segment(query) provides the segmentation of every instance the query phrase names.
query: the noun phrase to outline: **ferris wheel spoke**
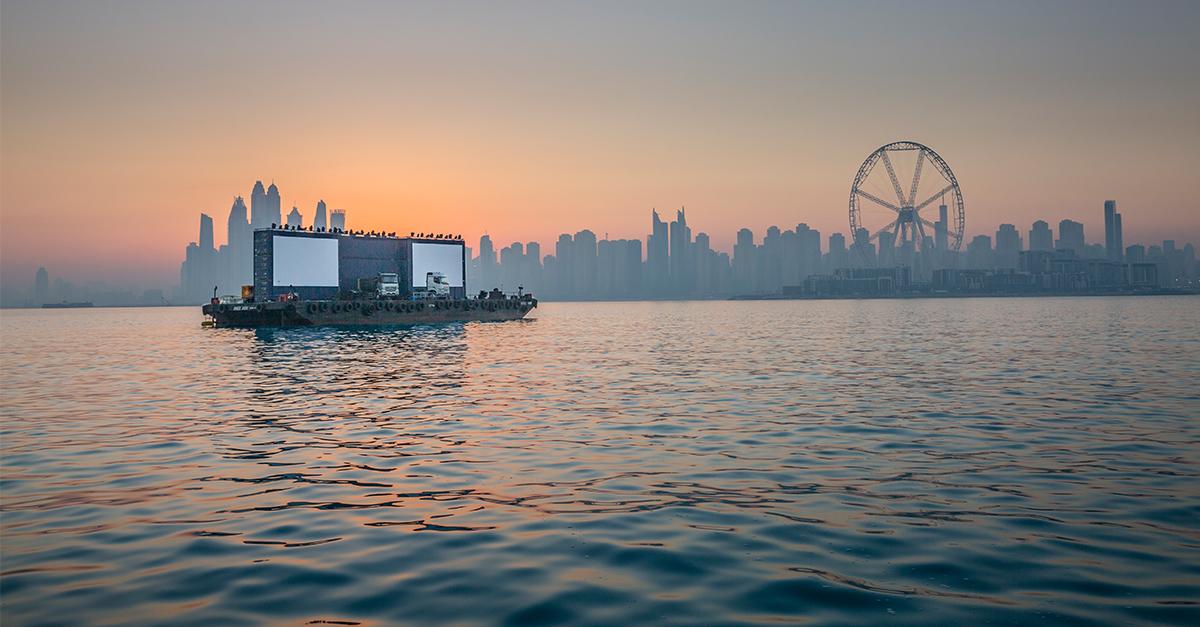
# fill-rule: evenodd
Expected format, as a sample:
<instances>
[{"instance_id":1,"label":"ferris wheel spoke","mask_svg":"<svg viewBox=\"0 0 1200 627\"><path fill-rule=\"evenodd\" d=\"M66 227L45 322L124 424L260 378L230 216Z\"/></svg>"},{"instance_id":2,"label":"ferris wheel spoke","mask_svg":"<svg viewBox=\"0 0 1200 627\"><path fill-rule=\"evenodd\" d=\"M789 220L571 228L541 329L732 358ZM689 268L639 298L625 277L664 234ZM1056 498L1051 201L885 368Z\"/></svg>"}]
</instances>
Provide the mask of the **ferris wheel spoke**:
<instances>
[{"instance_id":1,"label":"ferris wheel spoke","mask_svg":"<svg viewBox=\"0 0 1200 627\"><path fill-rule=\"evenodd\" d=\"M885 150L881 155L897 196L898 200L901 205L905 204L905 197L894 169L893 165L887 152Z\"/></svg>"},{"instance_id":2,"label":"ferris wheel spoke","mask_svg":"<svg viewBox=\"0 0 1200 627\"><path fill-rule=\"evenodd\" d=\"M918 211L928 205L942 196L946 193L952 191L956 186L952 183L934 194L920 204L915 206L914 210Z\"/></svg>"},{"instance_id":3,"label":"ferris wheel spoke","mask_svg":"<svg viewBox=\"0 0 1200 627\"><path fill-rule=\"evenodd\" d=\"M924 223L927 222L924 218L918 218L916 222L917 229L920 234L920 238L919 243L922 248L925 246L925 240L927 236L924 229Z\"/></svg>"},{"instance_id":4,"label":"ferris wheel spoke","mask_svg":"<svg viewBox=\"0 0 1200 627\"><path fill-rule=\"evenodd\" d=\"M919 150L916 162L914 175L911 186L907 204L911 206L915 203L916 193L917 193L922 171L922 167L925 154L924 150Z\"/></svg>"},{"instance_id":5,"label":"ferris wheel spoke","mask_svg":"<svg viewBox=\"0 0 1200 627\"><path fill-rule=\"evenodd\" d=\"M893 232L899 226L900 220L898 217L894 222L880 229L871 235L868 241L876 241L879 236L885 232Z\"/></svg>"},{"instance_id":6,"label":"ferris wheel spoke","mask_svg":"<svg viewBox=\"0 0 1200 627\"><path fill-rule=\"evenodd\" d=\"M872 194L861 189L856 188L855 193L865 198L892 210L898 213L902 210L898 206L883 200Z\"/></svg>"}]
</instances>

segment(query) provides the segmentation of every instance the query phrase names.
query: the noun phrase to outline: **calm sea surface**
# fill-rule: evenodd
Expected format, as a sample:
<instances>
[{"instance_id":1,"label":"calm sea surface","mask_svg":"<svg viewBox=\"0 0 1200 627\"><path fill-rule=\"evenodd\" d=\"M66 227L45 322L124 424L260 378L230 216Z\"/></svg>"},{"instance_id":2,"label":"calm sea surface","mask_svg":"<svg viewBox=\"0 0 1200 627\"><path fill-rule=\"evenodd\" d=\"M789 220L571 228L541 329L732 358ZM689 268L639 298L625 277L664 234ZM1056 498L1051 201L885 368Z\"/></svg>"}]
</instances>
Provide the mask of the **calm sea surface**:
<instances>
[{"instance_id":1,"label":"calm sea surface","mask_svg":"<svg viewBox=\"0 0 1200 627\"><path fill-rule=\"evenodd\" d=\"M246 331L201 329L198 308L5 311L1 315L0 486L0 619L5 624L628 623L1200 623L1200 298L1129 298L546 304L528 321L415 328Z\"/></svg>"}]
</instances>

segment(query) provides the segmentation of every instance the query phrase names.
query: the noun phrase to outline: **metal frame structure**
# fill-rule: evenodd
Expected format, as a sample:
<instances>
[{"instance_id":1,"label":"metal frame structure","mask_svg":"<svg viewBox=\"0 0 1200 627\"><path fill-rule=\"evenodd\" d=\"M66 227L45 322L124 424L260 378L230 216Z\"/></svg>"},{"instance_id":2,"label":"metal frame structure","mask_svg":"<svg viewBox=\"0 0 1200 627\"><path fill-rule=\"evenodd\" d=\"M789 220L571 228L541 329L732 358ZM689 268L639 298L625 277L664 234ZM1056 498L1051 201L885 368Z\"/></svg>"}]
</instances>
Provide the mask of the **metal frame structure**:
<instances>
[{"instance_id":1,"label":"metal frame structure","mask_svg":"<svg viewBox=\"0 0 1200 627\"><path fill-rule=\"evenodd\" d=\"M965 218L962 194L955 176L944 160L930 148L914 141L900 141L887 144L874 151L861 165L851 187L849 202L849 217L852 241L858 242L857 233L866 226L863 221L862 208L859 204L859 197L897 213L895 219L882 228L870 233L869 240L874 242L884 231L894 235L893 243L913 242L914 249L922 249L927 236L925 226L936 231L936 224L920 215L920 211L940 198L951 195L950 223L947 227L947 249L957 251L961 249ZM880 160L884 165L897 199L895 203L883 199L861 188ZM913 178L907 194L903 190L889 154L918 150ZM947 184L939 191L918 203L917 194L925 161L933 165Z\"/></svg>"}]
</instances>

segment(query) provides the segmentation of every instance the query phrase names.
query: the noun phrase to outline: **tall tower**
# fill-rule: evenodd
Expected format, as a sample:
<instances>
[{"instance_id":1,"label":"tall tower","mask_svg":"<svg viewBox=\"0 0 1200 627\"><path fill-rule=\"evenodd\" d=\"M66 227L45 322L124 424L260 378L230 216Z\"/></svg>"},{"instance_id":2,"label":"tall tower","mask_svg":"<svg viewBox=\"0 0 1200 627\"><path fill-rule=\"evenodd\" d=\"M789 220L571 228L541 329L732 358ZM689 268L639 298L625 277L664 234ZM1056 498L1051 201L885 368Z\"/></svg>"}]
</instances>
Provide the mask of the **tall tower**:
<instances>
[{"instance_id":1,"label":"tall tower","mask_svg":"<svg viewBox=\"0 0 1200 627\"><path fill-rule=\"evenodd\" d=\"M993 258L993 264L999 268L1017 268L1019 264L1020 252L1022 248L1021 236L1013 224L1001 224L995 234L995 248Z\"/></svg>"},{"instance_id":2,"label":"tall tower","mask_svg":"<svg viewBox=\"0 0 1200 627\"><path fill-rule=\"evenodd\" d=\"M213 236L214 224L212 218L206 214L201 213L200 218L199 243L195 252L193 271L194 283L198 296L202 298L207 291L220 282L221 278L217 261L217 253L213 245L214 234Z\"/></svg>"},{"instance_id":3,"label":"tall tower","mask_svg":"<svg viewBox=\"0 0 1200 627\"><path fill-rule=\"evenodd\" d=\"M936 224L935 233L935 247L939 250L946 250L948 243L948 207L944 203L939 205L939 219Z\"/></svg>"},{"instance_id":4,"label":"tall tower","mask_svg":"<svg viewBox=\"0 0 1200 627\"><path fill-rule=\"evenodd\" d=\"M227 222L227 237L231 285L242 285L250 283L252 279L253 233L250 223L247 218L247 210L242 196L237 196L232 204Z\"/></svg>"},{"instance_id":5,"label":"tall tower","mask_svg":"<svg viewBox=\"0 0 1200 627\"><path fill-rule=\"evenodd\" d=\"M1054 249L1053 240L1053 234L1047 222L1039 220L1034 222L1029 233L1028 249L1032 251L1051 251Z\"/></svg>"},{"instance_id":6,"label":"tall tower","mask_svg":"<svg viewBox=\"0 0 1200 627\"><path fill-rule=\"evenodd\" d=\"M1122 216L1119 212L1114 215L1114 252L1113 259L1117 261L1122 261L1124 256L1123 237Z\"/></svg>"},{"instance_id":7,"label":"tall tower","mask_svg":"<svg viewBox=\"0 0 1200 627\"><path fill-rule=\"evenodd\" d=\"M35 296L35 304L44 304L48 302L49 296L49 282L47 270L43 267L39 267L35 276L34 292Z\"/></svg>"},{"instance_id":8,"label":"tall tower","mask_svg":"<svg viewBox=\"0 0 1200 627\"><path fill-rule=\"evenodd\" d=\"M287 216L287 226L297 228L302 227L302 216L295 205Z\"/></svg>"},{"instance_id":9,"label":"tall tower","mask_svg":"<svg viewBox=\"0 0 1200 627\"><path fill-rule=\"evenodd\" d=\"M488 234L481 236L479 246L480 272L481 288L489 290L498 286L498 279L496 255L493 243Z\"/></svg>"},{"instance_id":10,"label":"tall tower","mask_svg":"<svg viewBox=\"0 0 1200 627\"><path fill-rule=\"evenodd\" d=\"M267 190L267 209L265 218L267 221L267 226L274 224L278 225L282 224L282 218L280 196L279 191L276 185L272 183Z\"/></svg>"},{"instance_id":11,"label":"tall tower","mask_svg":"<svg viewBox=\"0 0 1200 627\"><path fill-rule=\"evenodd\" d=\"M267 202L266 191L260 179L254 186L251 195L251 201L250 222L252 230L268 227L270 223L269 220L264 221L267 207Z\"/></svg>"},{"instance_id":12,"label":"tall tower","mask_svg":"<svg viewBox=\"0 0 1200 627\"><path fill-rule=\"evenodd\" d=\"M330 214L330 228L341 230L345 230L346 218L345 210L339 209L333 209Z\"/></svg>"},{"instance_id":13,"label":"tall tower","mask_svg":"<svg viewBox=\"0 0 1200 627\"><path fill-rule=\"evenodd\" d=\"M648 286L654 295L661 297L666 288L669 270L669 232L668 225L661 220L656 210L652 210L652 232L647 239L647 264Z\"/></svg>"},{"instance_id":14,"label":"tall tower","mask_svg":"<svg viewBox=\"0 0 1200 627\"><path fill-rule=\"evenodd\" d=\"M214 224L212 218L206 214L201 213L200 220L199 245L203 253L207 253L214 249Z\"/></svg>"},{"instance_id":15,"label":"tall tower","mask_svg":"<svg viewBox=\"0 0 1200 627\"><path fill-rule=\"evenodd\" d=\"M326 205L323 200L319 200L316 206L316 210L313 225L315 229L325 229L327 226L326 209Z\"/></svg>"},{"instance_id":16,"label":"tall tower","mask_svg":"<svg viewBox=\"0 0 1200 627\"><path fill-rule=\"evenodd\" d=\"M1086 246L1083 224L1067 219L1065 219L1059 222L1059 238L1056 243L1056 249L1063 250L1071 250L1075 252L1076 256L1083 257Z\"/></svg>"},{"instance_id":17,"label":"tall tower","mask_svg":"<svg viewBox=\"0 0 1200 627\"><path fill-rule=\"evenodd\" d=\"M671 287L674 292L681 293L690 292L692 285L692 267L690 251L691 239L691 232L686 222L685 210L681 208L677 213L677 219L670 224L670 275Z\"/></svg>"},{"instance_id":18,"label":"tall tower","mask_svg":"<svg viewBox=\"0 0 1200 627\"><path fill-rule=\"evenodd\" d=\"M1114 261L1121 261L1123 257L1121 215L1116 212L1116 200L1106 200L1104 204L1105 236L1105 249L1107 258Z\"/></svg>"}]
</instances>

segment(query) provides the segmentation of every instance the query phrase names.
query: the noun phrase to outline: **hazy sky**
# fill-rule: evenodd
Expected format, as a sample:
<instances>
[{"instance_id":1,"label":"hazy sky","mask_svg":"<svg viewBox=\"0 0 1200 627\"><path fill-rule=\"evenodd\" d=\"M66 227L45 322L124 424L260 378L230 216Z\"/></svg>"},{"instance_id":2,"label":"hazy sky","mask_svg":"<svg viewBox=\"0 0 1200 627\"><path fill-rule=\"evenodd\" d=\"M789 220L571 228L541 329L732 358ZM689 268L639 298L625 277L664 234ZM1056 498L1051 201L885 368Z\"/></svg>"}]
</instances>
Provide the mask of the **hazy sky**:
<instances>
[{"instance_id":1,"label":"hazy sky","mask_svg":"<svg viewBox=\"0 0 1200 627\"><path fill-rule=\"evenodd\" d=\"M462 232L473 242L486 230L500 246L515 240L540 240L548 251L557 233L589 228L603 236L645 238L651 206L670 213L685 204L694 232L709 232L716 247L728 249L737 228L791 227L803 221L827 234L847 230L848 187L861 161L882 143L911 138L937 149L955 171L966 200L967 238L1010 221L1024 234L1033 220L1080 219L1091 241L1102 241L1102 201L1115 197L1124 216L1125 244L1172 238L1200 243L1200 140L1200 2L644 2L548 3L60 2L3 0L0 10L0 251L4 282L30 283L39 264L56 277L166 286L176 283L185 244L196 239L200 211L213 216L220 244L230 204L259 178L281 186L285 213L296 203L309 222L318 198L346 210L352 227Z\"/></svg>"}]
</instances>

